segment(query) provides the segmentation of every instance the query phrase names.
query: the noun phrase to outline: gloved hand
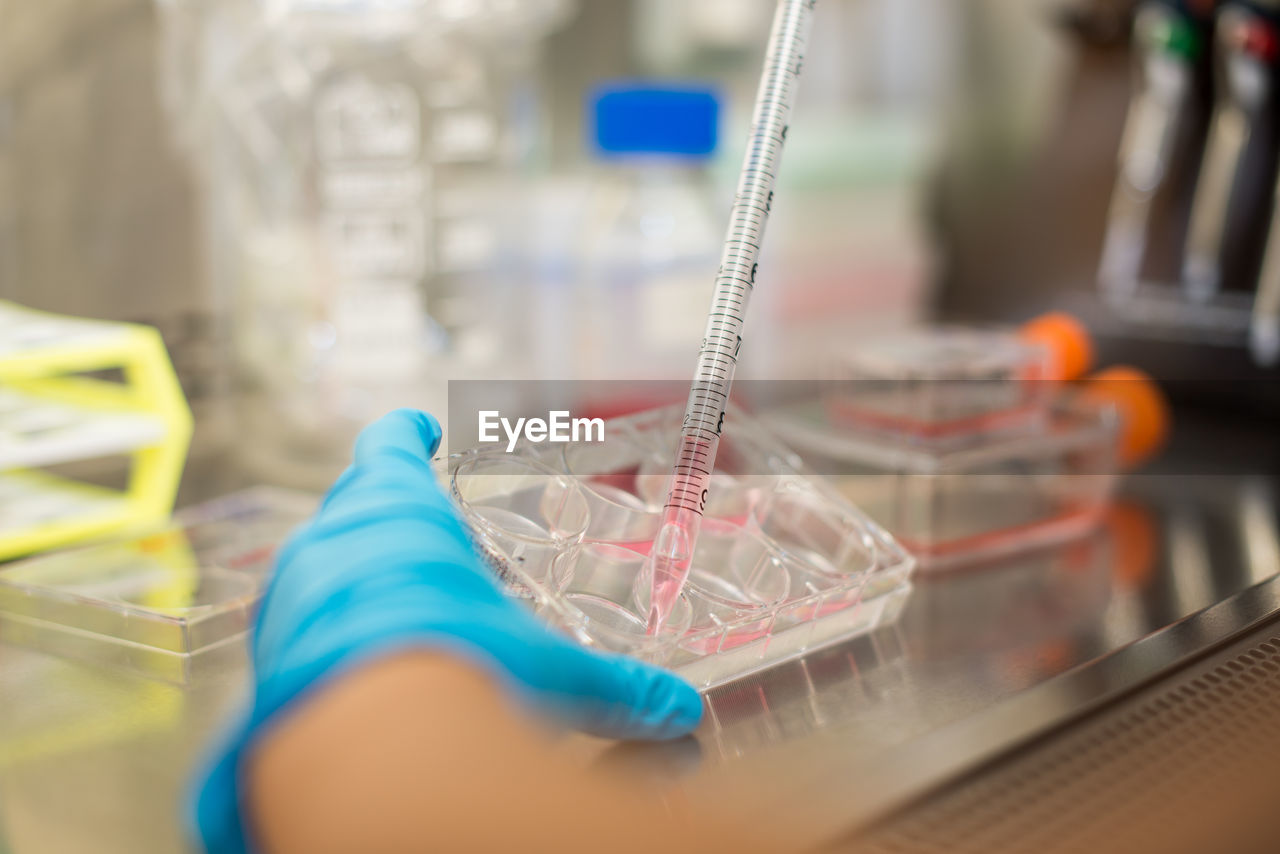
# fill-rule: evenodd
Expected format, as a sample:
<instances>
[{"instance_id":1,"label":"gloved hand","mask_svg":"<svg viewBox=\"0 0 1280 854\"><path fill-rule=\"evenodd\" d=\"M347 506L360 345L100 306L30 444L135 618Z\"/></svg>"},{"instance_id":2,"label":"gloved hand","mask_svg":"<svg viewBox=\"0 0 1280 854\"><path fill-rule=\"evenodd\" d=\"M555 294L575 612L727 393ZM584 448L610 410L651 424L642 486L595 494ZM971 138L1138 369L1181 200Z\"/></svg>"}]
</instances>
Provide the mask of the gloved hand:
<instances>
[{"instance_id":1,"label":"gloved hand","mask_svg":"<svg viewBox=\"0 0 1280 854\"><path fill-rule=\"evenodd\" d=\"M338 479L316 514L283 548L259 615L251 649L255 682L251 706L198 790L193 817L197 833L211 853L249 851L240 806L240 762L247 749L279 713L322 682L376 658L415 648L436 648L465 657L497 674L523 700L575 728L610 737L663 739L687 734L697 725L703 710L697 691L672 674L626 658L592 652L547 627L520 603L507 598L473 549L463 522L441 489L429 464L442 436L437 421L420 412L400 409L368 427L357 441L353 465Z\"/></svg>"}]
</instances>

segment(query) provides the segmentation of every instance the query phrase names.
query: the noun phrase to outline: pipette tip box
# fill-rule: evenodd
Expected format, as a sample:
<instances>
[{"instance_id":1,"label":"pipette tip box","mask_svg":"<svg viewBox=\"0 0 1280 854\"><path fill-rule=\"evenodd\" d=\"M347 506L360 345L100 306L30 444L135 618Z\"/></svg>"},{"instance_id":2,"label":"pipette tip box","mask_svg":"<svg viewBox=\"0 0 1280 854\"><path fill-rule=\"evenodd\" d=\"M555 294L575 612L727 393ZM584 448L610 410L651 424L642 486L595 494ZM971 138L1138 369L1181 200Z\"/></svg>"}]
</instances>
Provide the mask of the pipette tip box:
<instances>
[{"instance_id":1,"label":"pipette tip box","mask_svg":"<svg viewBox=\"0 0 1280 854\"><path fill-rule=\"evenodd\" d=\"M645 573L646 556L660 525L670 467L680 434L681 410L667 408L608 421L602 442L559 445L518 444L513 453L491 450L468 451L449 457L447 475L453 496L474 531L477 545L513 595L523 598L548 621L587 645L627 654L670 667L704 690L896 620L910 589L913 558L881 527L803 468L799 459L738 409L729 408L703 524L686 588L661 633L646 633L649 581Z\"/></svg>"}]
</instances>

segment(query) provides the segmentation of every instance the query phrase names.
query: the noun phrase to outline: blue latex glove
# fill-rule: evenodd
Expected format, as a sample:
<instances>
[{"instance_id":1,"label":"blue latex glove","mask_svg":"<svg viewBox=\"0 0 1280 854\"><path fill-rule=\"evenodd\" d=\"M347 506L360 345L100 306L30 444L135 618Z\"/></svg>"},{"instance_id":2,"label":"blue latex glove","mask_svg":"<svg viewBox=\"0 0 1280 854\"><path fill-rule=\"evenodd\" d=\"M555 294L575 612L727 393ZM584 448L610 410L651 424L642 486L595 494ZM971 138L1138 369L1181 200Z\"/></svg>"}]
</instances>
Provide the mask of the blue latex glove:
<instances>
[{"instance_id":1,"label":"blue latex glove","mask_svg":"<svg viewBox=\"0 0 1280 854\"><path fill-rule=\"evenodd\" d=\"M255 680L252 705L205 777L195 799L193 819L198 836L211 853L251 851L240 807L241 757L277 715L321 683L374 658L414 648L439 648L465 656L504 678L522 699L576 728L610 737L663 739L681 736L695 728L702 714L701 699L692 687L670 673L625 658L591 652L548 628L522 605L506 597L473 549L463 522L441 489L429 464L441 437L438 422L421 412L400 409L366 428L356 444L354 463L335 483L314 518L294 535L279 554L276 571L264 600L251 646Z\"/></svg>"}]
</instances>

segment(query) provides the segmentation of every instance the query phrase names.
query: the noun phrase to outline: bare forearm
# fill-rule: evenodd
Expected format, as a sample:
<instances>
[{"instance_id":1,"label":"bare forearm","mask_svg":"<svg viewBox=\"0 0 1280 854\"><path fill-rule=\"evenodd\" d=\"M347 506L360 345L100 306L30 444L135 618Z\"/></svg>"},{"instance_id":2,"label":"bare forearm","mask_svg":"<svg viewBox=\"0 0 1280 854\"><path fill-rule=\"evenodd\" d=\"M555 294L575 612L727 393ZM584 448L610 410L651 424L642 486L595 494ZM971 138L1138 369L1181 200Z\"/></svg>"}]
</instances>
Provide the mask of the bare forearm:
<instances>
[{"instance_id":1,"label":"bare forearm","mask_svg":"<svg viewBox=\"0 0 1280 854\"><path fill-rule=\"evenodd\" d=\"M289 716L255 750L247 773L253 826L264 849L272 854L393 851L514 852L677 854L684 851L785 852L787 847L767 836L764 824L748 829L733 817L683 809L646 784L583 768L563 755L533 721L525 717L488 674L457 659L423 651L387 659L341 678Z\"/></svg>"}]
</instances>

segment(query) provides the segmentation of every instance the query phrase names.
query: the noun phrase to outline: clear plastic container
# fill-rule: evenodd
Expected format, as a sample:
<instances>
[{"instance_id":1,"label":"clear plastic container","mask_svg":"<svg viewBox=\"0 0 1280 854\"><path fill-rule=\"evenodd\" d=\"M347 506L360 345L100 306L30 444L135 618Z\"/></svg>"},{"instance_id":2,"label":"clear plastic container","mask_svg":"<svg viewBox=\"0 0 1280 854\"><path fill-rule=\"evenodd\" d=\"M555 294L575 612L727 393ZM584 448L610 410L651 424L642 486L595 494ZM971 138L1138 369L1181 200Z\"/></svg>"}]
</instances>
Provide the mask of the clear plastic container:
<instances>
[{"instance_id":1,"label":"clear plastic container","mask_svg":"<svg viewBox=\"0 0 1280 854\"><path fill-rule=\"evenodd\" d=\"M833 418L824 402L816 400L772 413L768 423L791 445L800 449L809 465L825 476L833 487L886 527L920 560L922 570L934 570L1064 541L1088 532L1095 526L1115 489L1117 424L1111 407L1065 398L1037 410L1034 429L956 434L937 442L922 441L917 434L859 430Z\"/></svg>"},{"instance_id":2,"label":"clear plastic container","mask_svg":"<svg viewBox=\"0 0 1280 854\"><path fill-rule=\"evenodd\" d=\"M479 460L542 473L533 496L519 478L489 478L490 505L521 509L509 516L475 519L474 500L460 501L481 542L514 538L531 527L546 531L547 507L570 508L571 533L555 545L544 535L543 548L556 550L547 573L545 560L502 563L508 584L551 622L584 642L671 666L704 689L895 620L910 587L911 557L881 528L802 467L796 457L739 410L729 409L713 490L723 494L712 497L678 612L656 639L644 633L650 584L644 576L645 559L661 517L662 490L668 472L658 473L661 462L674 457L682 410L666 408L606 422L604 443L566 445L562 456L547 456L545 448L521 443L511 455L492 451L459 453L448 460L454 495L467 496ZM558 460L562 470L558 478L547 471L548 460Z\"/></svg>"},{"instance_id":3,"label":"clear plastic container","mask_svg":"<svg viewBox=\"0 0 1280 854\"><path fill-rule=\"evenodd\" d=\"M438 412L445 406L444 377L490 368L500 354L501 332L490 313L500 248L517 184L514 170L538 139L534 63L540 39L569 9L569 0L495 0L461 3L438 0L287 0L280 2L165 0L168 96L178 134L202 178L211 279L230 323L243 439L236 444L254 472L275 481L320 488L341 470L358 427L394 407L408 404Z\"/></svg>"},{"instance_id":4,"label":"clear plastic container","mask_svg":"<svg viewBox=\"0 0 1280 854\"><path fill-rule=\"evenodd\" d=\"M1093 529L1115 488L1120 430L1117 401L1143 392L1146 409L1157 408L1154 384L1136 374L1095 393L1096 378L1077 388L1062 381L1085 373L1093 350L1085 329L1067 315L1046 315L1015 331L944 327L913 329L864 343L844 357L837 368L838 381L827 383L819 394L775 408L766 422L840 492L888 528L929 570L971 563L1067 540Z\"/></svg>"},{"instance_id":5,"label":"clear plastic container","mask_svg":"<svg viewBox=\"0 0 1280 854\"><path fill-rule=\"evenodd\" d=\"M1013 333L947 327L906 331L867 342L842 359L838 368L839 390L827 400L831 420L862 430L902 434L935 441L953 438L962 443L975 432L1011 431L1037 426L1046 401L1057 390L1050 381L1052 353Z\"/></svg>"},{"instance_id":6,"label":"clear plastic container","mask_svg":"<svg viewBox=\"0 0 1280 854\"><path fill-rule=\"evenodd\" d=\"M0 638L73 657L117 665L172 681L185 682L198 670L242 654L240 642L246 634L278 544L314 510L315 499L303 494L259 487L182 511L171 526L129 539L50 554L0 567Z\"/></svg>"}]
</instances>

